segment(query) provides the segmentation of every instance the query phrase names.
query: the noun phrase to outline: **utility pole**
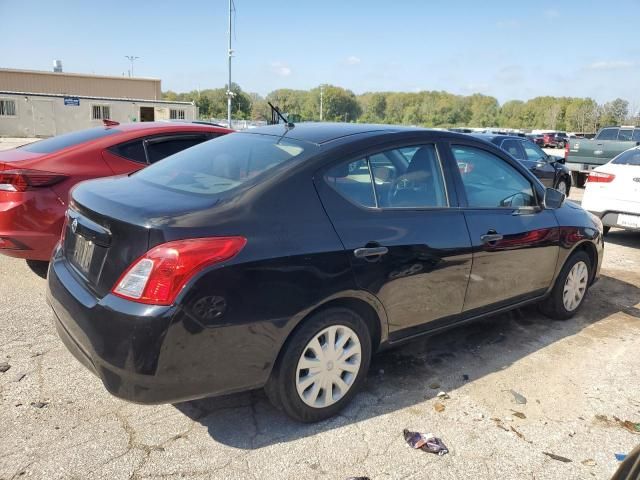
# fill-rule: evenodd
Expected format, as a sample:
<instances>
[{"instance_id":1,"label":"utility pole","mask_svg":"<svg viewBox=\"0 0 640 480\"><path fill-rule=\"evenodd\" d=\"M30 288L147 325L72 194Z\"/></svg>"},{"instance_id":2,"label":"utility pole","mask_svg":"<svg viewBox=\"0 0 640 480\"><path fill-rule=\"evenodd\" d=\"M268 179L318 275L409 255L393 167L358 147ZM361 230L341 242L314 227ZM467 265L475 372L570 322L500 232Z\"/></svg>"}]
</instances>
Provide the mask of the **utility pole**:
<instances>
[{"instance_id":1,"label":"utility pole","mask_svg":"<svg viewBox=\"0 0 640 480\"><path fill-rule=\"evenodd\" d=\"M321 83L320 88L320 121L323 121L323 86Z\"/></svg>"},{"instance_id":2,"label":"utility pole","mask_svg":"<svg viewBox=\"0 0 640 480\"><path fill-rule=\"evenodd\" d=\"M125 59L126 57L130 62L131 66L129 72L129 77L133 77L134 75L134 61L140 58L141 57L130 55L125 55Z\"/></svg>"},{"instance_id":3,"label":"utility pole","mask_svg":"<svg viewBox=\"0 0 640 480\"><path fill-rule=\"evenodd\" d=\"M233 94L231 87L231 71L233 51L232 48L232 14L233 0L229 0L228 3L229 12L228 13L228 79L227 102L227 110L228 128L232 128L231 123L232 100Z\"/></svg>"}]
</instances>

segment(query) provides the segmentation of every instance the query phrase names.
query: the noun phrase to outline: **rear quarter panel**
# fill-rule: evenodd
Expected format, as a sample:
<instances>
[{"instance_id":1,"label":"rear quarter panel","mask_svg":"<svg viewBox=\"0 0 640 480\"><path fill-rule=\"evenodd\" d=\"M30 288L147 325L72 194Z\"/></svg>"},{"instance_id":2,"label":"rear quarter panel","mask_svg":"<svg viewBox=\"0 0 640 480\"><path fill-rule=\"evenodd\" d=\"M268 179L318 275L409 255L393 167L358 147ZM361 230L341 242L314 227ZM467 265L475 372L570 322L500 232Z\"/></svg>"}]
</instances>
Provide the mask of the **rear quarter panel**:
<instances>
[{"instance_id":1,"label":"rear quarter panel","mask_svg":"<svg viewBox=\"0 0 640 480\"><path fill-rule=\"evenodd\" d=\"M191 214L173 219L169 228L163 229L163 241L186 237L214 235L241 235L247 238L247 244L237 256L225 264L208 269L191 281L178 301L179 306L167 335L177 350L166 351L167 364L180 370L194 367L201 370L210 369L210 364L233 365L234 369L217 369L208 381L213 385L221 382L241 388L259 387L266 382L279 352L289 335L309 313L328 302L346 297L357 298L377 307L379 316L384 319L384 310L374 297L357 290L347 254L325 213L313 185L311 176L305 172L276 185L256 187L225 205L200 213L197 219ZM214 300L219 306L217 313L205 306Z\"/></svg>"}]
</instances>

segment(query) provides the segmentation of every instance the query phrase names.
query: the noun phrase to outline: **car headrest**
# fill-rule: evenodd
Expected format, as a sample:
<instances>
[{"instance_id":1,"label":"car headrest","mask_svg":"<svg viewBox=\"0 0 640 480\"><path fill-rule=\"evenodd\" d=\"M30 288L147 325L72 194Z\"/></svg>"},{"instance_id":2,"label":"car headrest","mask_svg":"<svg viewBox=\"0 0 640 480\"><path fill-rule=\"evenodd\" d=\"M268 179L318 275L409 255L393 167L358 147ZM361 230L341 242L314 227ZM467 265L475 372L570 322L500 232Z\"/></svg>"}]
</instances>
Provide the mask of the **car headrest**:
<instances>
[{"instance_id":1,"label":"car headrest","mask_svg":"<svg viewBox=\"0 0 640 480\"><path fill-rule=\"evenodd\" d=\"M412 173L420 171L431 173L433 173L436 160L434 153L433 147L429 146L425 146L420 148L415 152L407 169L406 173Z\"/></svg>"},{"instance_id":2,"label":"car headrest","mask_svg":"<svg viewBox=\"0 0 640 480\"><path fill-rule=\"evenodd\" d=\"M348 176L350 172L349 171L349 163L345 162L332 168L329 172L329 175L335 178L343 178Z\"/></svg>"}]
</instances>

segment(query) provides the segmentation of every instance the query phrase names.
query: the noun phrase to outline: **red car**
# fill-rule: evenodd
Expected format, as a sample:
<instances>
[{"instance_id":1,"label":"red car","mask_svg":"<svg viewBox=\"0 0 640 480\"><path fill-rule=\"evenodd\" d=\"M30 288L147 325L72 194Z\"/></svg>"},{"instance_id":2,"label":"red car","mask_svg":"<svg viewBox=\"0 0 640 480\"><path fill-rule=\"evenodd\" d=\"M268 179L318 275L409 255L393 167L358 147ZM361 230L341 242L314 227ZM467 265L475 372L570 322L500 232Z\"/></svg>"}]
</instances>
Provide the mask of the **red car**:
<instances>
[{"instance_id":1,"label":"red car","mask_svg":"<svg viewBox=\"0 0 640 480\"><path fill-rule=\"evenodd\" d=\"M61 234L70 188L84 180L134 172L161 159L202 142L233 131L209 124L168 122L119 124L107 120L105 126L65 134L36 142L13 149L0 152L0 253L10 256L30 260L48 260Z\"/></svg>"},{"instance_id":2,"label":"red car","mask_svg":"<svg viewBox=\"0 0 640 480\"><path fill-rule=\"evenodd\" d=\"M545 133L543 136L543 147L560 148L564 148L568 139L567 133L561 132L554 132L552 133Z\"/></svg>"}]
</instances>

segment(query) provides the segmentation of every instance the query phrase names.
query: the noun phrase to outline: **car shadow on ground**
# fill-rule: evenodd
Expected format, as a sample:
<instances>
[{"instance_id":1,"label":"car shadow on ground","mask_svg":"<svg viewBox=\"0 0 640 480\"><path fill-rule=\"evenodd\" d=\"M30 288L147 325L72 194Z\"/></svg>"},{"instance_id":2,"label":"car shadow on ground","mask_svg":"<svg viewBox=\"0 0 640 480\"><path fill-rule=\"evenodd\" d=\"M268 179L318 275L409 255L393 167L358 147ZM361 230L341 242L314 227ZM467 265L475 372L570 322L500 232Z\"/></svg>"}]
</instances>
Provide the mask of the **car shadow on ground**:
<instances>
[{"instance_id":1,"label":"car shadow on ground","mask_svg":"<svg viewBox=\"0 0 640 480\"><path fill-rule=\"evenodd\" d=\"M606 243L611 243L616 245L634 248L640 248L640 232L613 228L604 238L605 240L605 249L606 247Z\"/></svg>"},{"instance_id":2,"label":"car shadow on ground","mask_svg":"<svg viewBox=\"0 0 640 480\"><path fill-rule=\"evenodd\" d=\"M455 328L433 336L423 338L374 356L365 388L340 415L323 422L308 425L295 422L270 405L262 390L176 404L178 410L207 428L210 435L217 442L240 449L256 449L279 443L284 443L386 414L418 404L436 396L440 390L453 391L467 383L501 370L533 353L567 337L573 335L611 315L622 311L640 320L640 309L634 306L640 298L640 288L615 278L603 276L591 291L580 313L573 319L566 321L553 321L541 315L534 305ZM515 390L523 385L513 385Z\"/></svg>"}]
</instances>

